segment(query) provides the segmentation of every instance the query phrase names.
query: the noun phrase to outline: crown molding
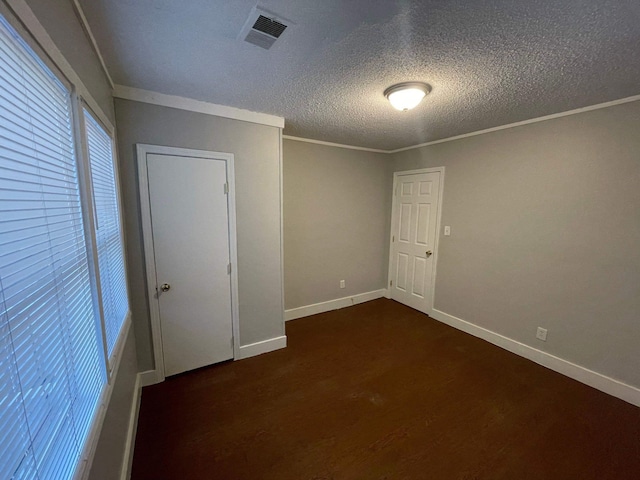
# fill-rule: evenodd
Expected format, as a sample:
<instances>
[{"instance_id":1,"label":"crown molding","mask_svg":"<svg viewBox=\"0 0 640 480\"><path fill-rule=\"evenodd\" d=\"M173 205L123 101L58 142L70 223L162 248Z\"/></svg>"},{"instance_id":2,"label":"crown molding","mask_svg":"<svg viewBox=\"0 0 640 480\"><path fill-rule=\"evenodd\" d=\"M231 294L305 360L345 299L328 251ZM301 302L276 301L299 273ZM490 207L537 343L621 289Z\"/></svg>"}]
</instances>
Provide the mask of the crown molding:
<instances>
[{"instance_id":1,"label":"crown molding","mask_svg":"<svg viewBox=\"0 0 640 480\"><path fill-rule=\"evenodd\" d=\"M114 89L115 85L113 80L109 72L99 47L88 22L83 10L78 0L73 0L72 3L76 14L94 50L102 67L102 69L112 89Z\"/></svg>"},{"instance_id":2,"label":"crown molding","mask_svg":"<svg viewBox=\"0 0 640 480\"><path fill-rule=\"evenodd\" d=\"M567 111L508 124L455 136L415 145L388 151L386 153L394 154L410 150L442 143L449 142L466 138L498 131L550 120L573 115L633 102L640 100L640 95L637 95L589 106Z\"/></svg>"},{"instance_id":3,"label":"crown molding","mask_svg":"<svg viewBox=\"0 0 640 480\"><path fill-rule=\"evenodd\" d=\"M237 120L280 128L284 128L285 118L277 116L201 101L188 98L164 94L147 90L130 87L116 84L114 89L113 96L117 98L184 110L227 118Z\"/></svg>"},{"instance_id":4,"label":"crown molding","mask_svg":"<svg viewBox=\"0 0 640 480\"><path fill-rule=\"evenodd\" d=\"M391 150L376 149L372 148L348 145L298 137L283 135L284 139L317 144L331 146L348 149L374 152L378 153L393 154L447 142L450 142L462 139L526 125L555 119L619 105L633 102L640 101L640 95L633 96L602 103L567 111L508 124L468 133L436 140L419 144Z\"/></svg>"},{"instance_id":5,"label":"crown molding","mask_svg":"<svg viewBox=\"0 0 640 480\"><path fill-rule=\"evenodd\" d=\"M283 139L301 142L335 147L340 148L346 149L388 154L391 151L384 150L365 147L355 146L330 142L311 139L287 135L283 135Z\"/></svg>"}]
</instances>

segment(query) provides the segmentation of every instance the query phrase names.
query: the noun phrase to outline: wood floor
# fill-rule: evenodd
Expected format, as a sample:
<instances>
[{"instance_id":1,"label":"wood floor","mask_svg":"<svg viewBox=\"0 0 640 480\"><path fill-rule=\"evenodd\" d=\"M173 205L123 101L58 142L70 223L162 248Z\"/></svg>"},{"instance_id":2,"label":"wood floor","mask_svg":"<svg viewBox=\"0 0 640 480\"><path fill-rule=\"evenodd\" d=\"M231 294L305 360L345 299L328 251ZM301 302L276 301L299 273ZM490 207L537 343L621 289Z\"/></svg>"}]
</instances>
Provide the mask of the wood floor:
<instances>
[{"instance_id":1,"label":"wood floor","mask_svg":"<svg viewBox=\"0 0 640 480\"><path fill-rule=\"evenodd\" d=\"M383 299L286 323L289 348L258 357L197 370L144 389L133 466L133 479L281 480L484 479L534 480L553 479L571 480L640 479L640 409L567 378L429 318L393 301Z\"/></svg>"}]
</instances>

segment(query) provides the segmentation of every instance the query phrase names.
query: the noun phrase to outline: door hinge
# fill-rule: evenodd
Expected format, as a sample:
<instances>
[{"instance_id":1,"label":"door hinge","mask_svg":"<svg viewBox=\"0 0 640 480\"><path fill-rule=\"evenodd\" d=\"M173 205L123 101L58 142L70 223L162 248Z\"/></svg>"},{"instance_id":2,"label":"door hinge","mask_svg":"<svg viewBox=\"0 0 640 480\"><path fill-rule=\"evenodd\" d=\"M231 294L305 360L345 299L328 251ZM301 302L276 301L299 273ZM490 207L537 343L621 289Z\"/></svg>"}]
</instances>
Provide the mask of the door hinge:
<instances>
[{"instance_id":1,"label":"door hinge","mask_svg":"<svg viewBox=\"0 0 640 480\"><path fill-rule=\"evenodd\" d=\"M224 194L228 194L229 192L229 186L228 182L224 184Z\"/></svg>"},{"instance_id":2,"label":"door hinge","mask_svg":"<svg viewBox=\"0 0 640 480\"><path fill-rule=\"evenodd\" d=\"M390 282L390 286L393 286L393 282L392 279Z\"/></svg>"},{"instance_id":3,"label":"door hinge","mask_svg":"<svg viewBox=\"0 0 640 480\"><path fill-rule=\"evenodd\" d=\"M395 242L395 236L392 236L392 243Z\"/></svg>"},{"instance_id":4,"label":"door hinge","mask_svg":"<svg viewBox=\"0 0 640 480\"><path fill-rule=\"evenodd\" d=\"M231 274L232 265L229 263L227 267L227 273L230 274Z\"/></svg>"}]
</instances>

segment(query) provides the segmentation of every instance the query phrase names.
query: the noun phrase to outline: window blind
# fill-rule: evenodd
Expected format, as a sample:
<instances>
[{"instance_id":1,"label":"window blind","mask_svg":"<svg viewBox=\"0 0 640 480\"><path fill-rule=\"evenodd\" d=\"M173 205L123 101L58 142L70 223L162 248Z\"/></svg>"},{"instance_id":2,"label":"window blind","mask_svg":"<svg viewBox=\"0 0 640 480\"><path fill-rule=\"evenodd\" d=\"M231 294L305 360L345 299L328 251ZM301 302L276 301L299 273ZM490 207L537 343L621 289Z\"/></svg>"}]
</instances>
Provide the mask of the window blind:
<instances>
[{"instance_id":1,"label":"window blind","mask_svg":"<svg viewBox=\"0 0 640 480\"><path fill-rule=\"evenodd\" d=\"M0 453L0 479L68 479L74 474L91 425L105 380L105 374L93 307L73 137L70 93L0 15Z\"/></svg>"},{"instance_id":2,"label":"window blind","mask_svg":"<svg viewBox=\"0 0 640 480\"><path fill-rule=\"evenodd\" d=\"M118 199L116 185L114 158L111 138L88 110L84 109L84 114L92 184L95 215L96 237L104 319L108 352L111 356L129 308L126 286L124 252L122 239Z\"/></svg>"}]
</instances>

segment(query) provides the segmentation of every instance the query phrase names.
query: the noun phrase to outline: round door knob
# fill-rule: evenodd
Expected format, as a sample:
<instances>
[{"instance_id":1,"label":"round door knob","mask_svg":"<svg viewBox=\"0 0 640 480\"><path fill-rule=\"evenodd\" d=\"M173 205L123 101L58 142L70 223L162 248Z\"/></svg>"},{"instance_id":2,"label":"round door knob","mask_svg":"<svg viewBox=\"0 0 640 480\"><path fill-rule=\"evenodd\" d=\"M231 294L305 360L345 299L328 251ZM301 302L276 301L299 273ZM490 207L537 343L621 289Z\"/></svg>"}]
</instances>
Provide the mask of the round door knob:
<instances>
[{"instance_id":1,"label":"round door knob","mask_svg":"<svg viewBox=\"0 0 640 480\"><path fill-rule=\"evenodd\" d=\"M166 292L170 290L171 286L169 285L171 284L165 283L161 285L160 288L162 292Z\"/></svg>"},{"instance_id":2,"label":"round door knob","mask_svg":"<svg viewBox=\"0 0 640 480\"><path fill-rule=\"evenodd\" d=\"M426 252L426 256L427 258L431 256L434 253L430 250Z\"/></svg>"}]
</instances>

